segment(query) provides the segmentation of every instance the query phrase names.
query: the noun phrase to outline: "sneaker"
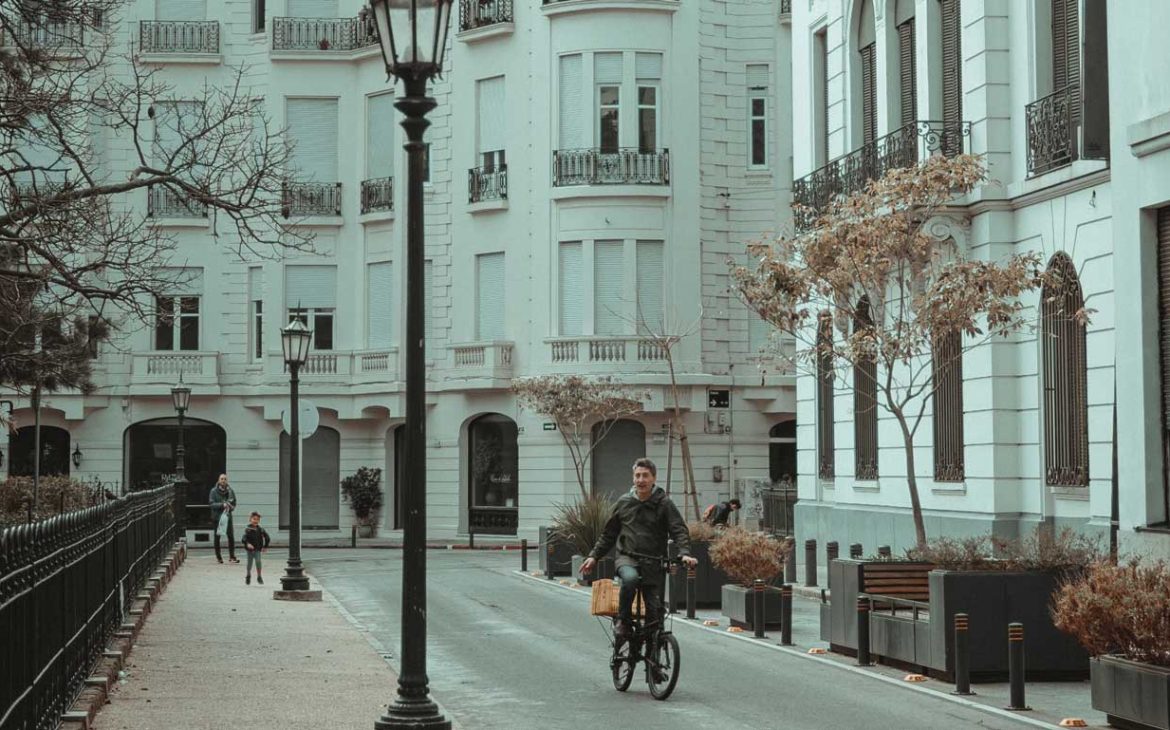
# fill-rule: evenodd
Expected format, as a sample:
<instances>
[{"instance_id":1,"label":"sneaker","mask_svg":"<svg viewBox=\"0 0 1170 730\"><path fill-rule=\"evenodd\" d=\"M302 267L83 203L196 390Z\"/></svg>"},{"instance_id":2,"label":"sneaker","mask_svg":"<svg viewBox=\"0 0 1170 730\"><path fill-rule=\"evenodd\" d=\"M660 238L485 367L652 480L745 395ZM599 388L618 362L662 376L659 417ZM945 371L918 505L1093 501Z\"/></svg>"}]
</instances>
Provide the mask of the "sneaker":
<instances>
[{"instance_id":1,"label":"sneaker","mask_svg":"<svg viewBox=\"0 0 1170 730\"><path fill-rule=\"evenodd\" d=\"M250 575L246 575L245 582L246 586L251 584L251 577Z\"/></svg>"},{"instance_id":2,"label":"sneaker","mask_svg":"<svg viewBox=\"0 0 1170 730\"><path fill-rule=\"evenodd\" d=\"M223 564L224 562L222 558L221 557L217 557L217 560L219 564Z\"/></svg>"},{"instance_id":3,"label":"sneaker","mask_svg":"<svg viewBox=\"0 0 1170 730\"><path fill-rule=\"evenodd\" d=\"M234 557L230 557L230 562L238 564L240 561L239 559L233 556Z\"/></svg>"},{"instance_id":4,"label":"sneaker","mask_svg":"<svg viewBox=\"0 0 1170 730\"><path fill-rule=\"evenodd\" d=\"M257 582L259 585L263 585L264 583L262 576L258 575L257 576Z\"/></svg>"}]
</instances>

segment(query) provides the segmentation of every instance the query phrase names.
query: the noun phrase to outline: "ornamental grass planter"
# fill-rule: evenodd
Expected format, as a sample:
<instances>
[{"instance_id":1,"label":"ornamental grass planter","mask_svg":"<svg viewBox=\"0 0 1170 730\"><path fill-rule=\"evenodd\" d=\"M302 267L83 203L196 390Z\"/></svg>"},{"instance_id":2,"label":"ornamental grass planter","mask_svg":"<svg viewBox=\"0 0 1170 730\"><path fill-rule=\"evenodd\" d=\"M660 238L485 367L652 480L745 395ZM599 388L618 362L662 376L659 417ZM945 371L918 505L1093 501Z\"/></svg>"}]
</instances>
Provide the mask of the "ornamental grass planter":
<instances>
[{"instance_id":1,"label":"ornamental grass planter","mask_svg":"<svg viewBox=\"0 0 1170 730\"><path fill-rule=\"evenodd\" d=\"M552 575L557 576L565 576L570 575L572 568L573 546L558 537L551 527L541 526L538 533L540 546L539 555L539 570L547 575L550 557L552 562ZM549 546L552 542L552 551L550 556Z\"/></svg>"},{"instance_id":2,"label":"ornamental grass planter","mask_svg":"<svg viewBox=\"0 0 1170 730\"><path fill-rule=\"evenodd\" d=\"M711 562L709 551L711 543L707 541L691 541L690 554L698 560L695 570L695 596L696 606L702 608L719 608L722 603L722 589L724 585L732 582L730 577ZM686 610L686 600L687 572L685 566L680 566L670 577L670 605L679 610Z\"/></svg>"},{"instance_id":3,"label":"ornamental grass planter","mask_svg":"<svg viewBox=\"0 0 1170 730\"><path fill-rule=\"evenodd\" d=\"M735 584L726 584L721 587L721 613L729 619L731 625L743 628L754 628L754 589ZM781 590L774 586L766 586L764 593L765 628L779 629L781 625Z\"/></svg>"},{"instance_id":4,"label":"ornamental grass planter","mask_svg":"<svg viewBox=\"0 0 1170 730\"><path fill-rule=\"evenodd\" d=\"M1122 657L1105 655L1090 660L1091 690L1092 707L1106 714L1109 725L1130 730L1170 730L1170 668L1132 661Z\"/></svg>"}]
</instances>

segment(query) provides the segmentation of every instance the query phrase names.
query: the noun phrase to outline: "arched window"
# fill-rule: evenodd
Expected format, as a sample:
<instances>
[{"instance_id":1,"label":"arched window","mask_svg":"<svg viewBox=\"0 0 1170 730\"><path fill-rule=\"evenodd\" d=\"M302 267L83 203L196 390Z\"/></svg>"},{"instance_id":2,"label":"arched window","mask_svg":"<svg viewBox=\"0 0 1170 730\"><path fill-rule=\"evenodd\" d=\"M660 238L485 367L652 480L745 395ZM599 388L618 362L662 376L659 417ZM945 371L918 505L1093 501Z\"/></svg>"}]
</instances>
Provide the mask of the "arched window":
<instances>
[{"instance_id":1,"label":"arched window","mask_svg":"<svg viewBox=\"0 0 1170 730\"><path fill-rule=\"evenodd\" d=\"M791 420L776 424L769 430L769 473L770 479L773 483L786 482L795 483L797 477L796 466L796 420Z\"/></svg>"},{"instance_id":2,"label":"arched window","mask_svg":"<svg viewBox=\"0 0 1170 730\"><path fill-rule=\"evenodd\" d=\"M519 486L518 427L513 420L501 414L491 413L479 417L468 426L469 487L470 527L474 532L484 534L516 534L518 510Z\"/></svg>"},{"instance_id":3,"label":"arched window","mask_svg":"<svg viewBox=\"0 0 1170 730\"><path fill-rule=\"evenodd\" d=\"M70 472L70 433L63 428L41 425L40 430L40 450L41 454L39 472L41 476L68 476ZM9 434L9 475L32 477L34 472L35 443L36 439L35 426L25 426Z\"/></svg>"},{"instance_id":4,"label":"arched window","mask_svg":"<svg viewBox=\"0 0 1170 730\"><path fill-rule=\"evenodd\" d=\"M878 478L878 458L876 368L876 358L863 352L854 356L854 424L855 478L859 480L874 480ZM863 296L858 302L854 315L853 332L855 336L873 328L873 322L868 299ZM857 353L859 348L855 346L853 351Z\"/></svg>"},{"instance_id":5,"label":"arched window","mask_svg":"<svg viewBox=\"0 0 1170 730\"><path fill-rule=\"evenodd\" d=\"M1053 486L1087 486L1089 477L1086 340L1085 328L1076 318L1084 306L1081 287L1073 263L1066 253L1058 252L1049 261L1047 273L1049 277L1042 289L1041 298L1045 474L1046 484Z\"/></svg>"},{"instance_id":6,"label":"arched window","mask_svg":"<svg viewBox=\"0 0 1170 730\"><path fill-rule=\"evenodd\" d=\"M932 358L934 462L934 481L947 482L961 482L965 479L963 415L962 335L958 330L935 337Z\"/></svg>"},{"instance_id":7,"label":"arched window","mask_svg":"<svg viewBox=\"0 0 1170 730\"><path fill-rule=\"evenodd\" d=\"M208 530L213 528L208 503L208 496L219 475L226 472L226 433L222 427L212 422L187 416L184 420L183 430L185 475L188 482L186 501L186 526L188 530ZM174 416L135 423L127 428L124 434L124 478L128 491L152 488L165 483L166 476L175 473L179 434L178 421Z\"/></svg>"},{"instance_id":8,"label":"arched window","mask_svg":"<svg viewBox=\"0 0 1170 730\"><path fill-rule=\"evenodd\" d=\"M821 479L832 480L835 474L834 433L834 410L833 406L834 388L833 325L831 314L822 311L818 319L817 346L816 359L817 381L816 397L817 403L817 422L818 474Z\"/></svg>"},{"instance_id":9,"label":"arched window","mask_svg":"<svg viewBox=\"0 0 1170 730\"><path fill-rule=\"evenodd\" d=\"M898 41L900 116L901 127L915 123L917 119L917 80L915 30L915 0L897 0L895 11L895 24Z\"/></svg>"},{"instance_id":10,"label":"arched window","mask_svg":"<svg viewBox=\"0 0 1170 730\"><path fill-rule=\"evenodd\" d=\"M859 20L857 30L858 68L860 79L860 97L862 144L868 144L876 140L877 134L876 71L876 34L873 4L872 0L861 0L859 11Z\"/></svg>"},{"instance_id":11,"label":"arched window","mask_svg":"<svg viewBox=\"0 0 1170 730\"><path fill-rule=\"evenodd\" d=\"M962 107L963 98L961 36L961 11L960 0L939 0L940 33L941 79L941 110L944 127L943 144L943 153L949 157L962 152L962 139L960 129L963 114Z\"/></svg>"}]
</instances>

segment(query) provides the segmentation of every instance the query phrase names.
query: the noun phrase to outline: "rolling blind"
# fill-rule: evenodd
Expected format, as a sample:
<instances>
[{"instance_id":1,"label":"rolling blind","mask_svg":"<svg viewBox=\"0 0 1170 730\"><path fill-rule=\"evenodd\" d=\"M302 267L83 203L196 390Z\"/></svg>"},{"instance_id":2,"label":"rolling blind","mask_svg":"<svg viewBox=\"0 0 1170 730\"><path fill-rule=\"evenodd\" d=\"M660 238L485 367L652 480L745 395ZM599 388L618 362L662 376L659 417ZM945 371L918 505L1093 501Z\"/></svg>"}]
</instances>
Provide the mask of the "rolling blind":
<instances>
[{"instance_id":1,"label":"rolling blind","mask_svg":"<svg viewBox=\"0 0 1170 730\"><path fill-rule=\"evenodd\" d=\"M578 336L584 334L583 313L585 299L582 243L578 241L560 243L559 249L558 295L559 307L559 321L558 334L562 336Z\"/></svg>"},{"instance_id":2,"label":"rolling blind","mask_svg":"<svg viewBox=\"0 0 1170 730\"><path fill-rule=\"evenodd\" d=\"M499 252L477 256L476 279L477 340L482 341L504 340L505 302L505 253Z\"/></svg>"},{"instance_id":3,"label":"rolling blind","mask_svg":"<svg viewBox=\"0 0 1170 730\"><path fill-rule=\"evenodd\" d=\"M607 84L620 84L622 80L622 52L616 52L594 53L594 85Z\"/></svg>"},{"instance_id":4,"label":"rolling blind","mask_svg":"<svg viewBox=\"0 0 1170 730\"><path fill-rule=\"evenodd\" d=\"M156 0L156 19L161 20L190 21L201 21L206 19L206 0Z\"/></svg>"},{"instance_id":5,"label":"rolling blind","mask_svg":"<svg viewBox=\"0 0 1170 730\"><path fill-rule=\"evenodd\" d=\"M395 135L397 113L393 106L395 98L393 94L386 93L367 97L367 179L390 177L394 175Z\"/></svg>"},{"instance_id":6,"label":"rolling blind","mask_svg":"<svg viewBox=\"0 0 1170 730\"><path fill-rule=\"evenodd\" d=\"M581 148L585 146L584 136L583 75L582 56L579 54L560 56L559 121L559 149L566 150Z\"/></svg>"},{"instance_id":7,"label":"rolling blind","mask_svg":"<svg viewBox=\"0 0 1170 730\"><path fill-rule=\"evenodd\" d=\"M746 84L748 89L763 89L768 86L769 68L767 64L748 64L746 67Z\"/></svg>"},{"instance_id":8,"label":"rolling blind","mask_svg":"<svg viewBox=\"0 0 1170 730\"><path fill-rule=\"evenodd\" d=\"M622 334L625 330L623 315L624 273L623 259L624 251L624 240L598 240L594 244L594 334L603 335L611 335Z\"/></svg>"},{"instance_id":9,"label":"rolling blind","mask_svg":"<svg viewBox=\"0 0 1170 730\"><path fill-rule=\"evenodd\" d=\"M338 5L337 0L288 0L287 12L289 17L316 18L333 18L338 16Z\"/></svg>"},{"instance_id":10,"label":"rolling blind","mask_svg":"<svg viewBox=\"0 0 1170 730\"><path fill-rule=\"evenodd\" d=\"M662 241L636 241L636 282L638 317L638 334L665 335L664 322L664 262Z\"/></svg>"},{"instance_id":11,"label":"rolling blind","mask_svg":"<svg viewBox=\"0 0 1170 730\"><path fill-rule=\"evenodd\" d=\"M287 308L311 308L316 309L336 307L336 267L315 265L288 265L285 270L285 300Z\"/></svg>"},{"instance_id":12,"label":"rolling blind","mask_svg":"<svg viewBox=\"0 0 1170 730\"><path fill-rule=\"evenodd\" d=\"M336 182L338 178L338 99L287 99L287 124L290 138L295 144L294 161L299 181Z\"/></svg>"},{"instance_id":13,"label":"rolling blind","mask_svg":"<svg viewBox=\"0 0 1170 730\"><path fill-rule=\"evenodd\" d=\"M479 152L482 153L505 149L505 95L504 76L477 81L478 95Z\"/></svg>"},{"instance_id":14,"label":"rolling blind","mask_svg":"<svg viewBox=\"0 0 1170 730\"><path fill-rule=\"evenodd\" d=\"M901 104L901 126L911 124L917 120L916 95L915 21L911 18L897 26L899 45L899 52L901 92L900 96Z\"/></svg>"},{"instance_id":15,"label":"rolling blind","mask_svg":"<svg viewBox=\"0 0 1170 730\"><path fill-rule=\"evenodd\" d=\"M367 268L367 346L371 349L382 349L391 347L393 343L393 264L390 262L370 263Z\"/></svg>"},{"instance_id":16,"label":"rolling blind","mask_svg":"<svg viewBox=\"0 0 1170 730\"><path fill-rule=\"evenodd\" d=\"M264 283L263 276L263 268L256 266L248 268L248 293L250 301L263 300L263 287Z\"/></svg>"},{"instance_id":17,"label":"rolling blind","mask_svg":"<svg viewBox=\"0 0 1170 730\"><path fill-rule=\"evenodd\" d=\"M637 80L658 80L662 78L662 54L658 53L636 53L635 58L635 75ZM619 64L619 76L620 74L620 62Z\"/></svg>"}]
</instances>

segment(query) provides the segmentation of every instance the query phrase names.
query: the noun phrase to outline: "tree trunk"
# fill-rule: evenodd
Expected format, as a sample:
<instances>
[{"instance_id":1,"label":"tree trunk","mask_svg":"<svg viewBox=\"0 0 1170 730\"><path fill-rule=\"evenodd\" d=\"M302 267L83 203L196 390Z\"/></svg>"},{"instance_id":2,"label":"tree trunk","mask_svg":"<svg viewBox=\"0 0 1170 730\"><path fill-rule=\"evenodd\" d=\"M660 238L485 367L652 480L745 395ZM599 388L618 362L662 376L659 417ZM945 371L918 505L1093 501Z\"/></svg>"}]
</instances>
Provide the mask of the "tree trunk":
<instances>
[{"instance_id":1,"label":"tree trunk","mask_svg":"<svg viewBox=\"0 0 1170 730\"><path fill-rule=\"evenodd\" d=\"M686 477L688 482L687 487L694 520L698 521L700 512L697 497L697 491L691 455L685 425L680 423L679 426L680 434L679 438L680 442L682 458Z\"/></svg>"},{"instance_id":2,"label":"tree trunk","mask_svg":"<svg viewBox=\"0 0 1170 730\"><path fill-rule=\"evenodd\" d=\"M901 413L897 415L903 433L907 472L907 477L917 544L920 548L924 547L927 541L917 483L915 467L913 435L908 428Z\"/></svg>"},{"instance_id":3,"label":"tree trunk","mask_svg":"<svg viewBox=\"0 0 1170 730\"><path fill-rule=\"evenodd\" d=\"M686 502L686 496L690 494L690 502L693 512L693 519L698 522L699 516L699 511L696 485L685 425L682 421L672 351L673 343L663 347L668 366L671 383L671 391L673 403L672 430L678 433L684 470L684 513Z\"/></svg>"}]
</instances>

